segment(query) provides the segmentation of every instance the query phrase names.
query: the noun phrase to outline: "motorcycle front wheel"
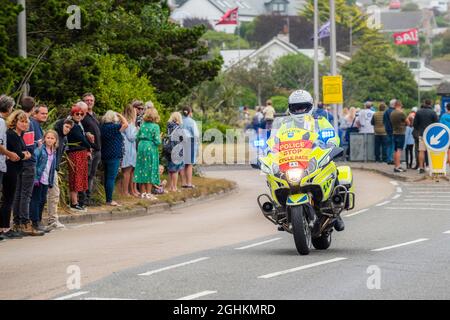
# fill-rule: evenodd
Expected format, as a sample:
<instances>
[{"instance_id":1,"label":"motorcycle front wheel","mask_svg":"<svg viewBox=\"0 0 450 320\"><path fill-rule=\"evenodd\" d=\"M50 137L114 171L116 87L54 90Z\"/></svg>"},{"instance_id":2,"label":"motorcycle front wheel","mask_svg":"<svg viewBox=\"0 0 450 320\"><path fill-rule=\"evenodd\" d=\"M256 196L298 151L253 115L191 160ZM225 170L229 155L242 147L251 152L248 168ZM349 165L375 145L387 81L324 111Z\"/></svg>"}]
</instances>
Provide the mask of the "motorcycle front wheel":
<instances>
[{"instance_id":1,"label":"motorcycle front wheel","mask_svg":"<svg viewBox=\"0 0 450 320\"><path fill-rule=\"evenodd\" d=\"M293 231L294 240L297 250L300 255L308 255L310 251L312 241L311 232L306 216L307 214L302 206L294 206L290 208L291 212L291 219Z\"/></svg>"},{"instance_id":2,"label":"motorcycle front wheel","mask_svg":"<svg viewBox=\"0 0 450 320\"><path fill-rule=\"evenodd\" d=\"M331 244L331 232L327 233L325 233L320 236L320 237L312 239L312 243L315 249L321 250L325 250L329 248Z\"/></svg>"}]
</instances>

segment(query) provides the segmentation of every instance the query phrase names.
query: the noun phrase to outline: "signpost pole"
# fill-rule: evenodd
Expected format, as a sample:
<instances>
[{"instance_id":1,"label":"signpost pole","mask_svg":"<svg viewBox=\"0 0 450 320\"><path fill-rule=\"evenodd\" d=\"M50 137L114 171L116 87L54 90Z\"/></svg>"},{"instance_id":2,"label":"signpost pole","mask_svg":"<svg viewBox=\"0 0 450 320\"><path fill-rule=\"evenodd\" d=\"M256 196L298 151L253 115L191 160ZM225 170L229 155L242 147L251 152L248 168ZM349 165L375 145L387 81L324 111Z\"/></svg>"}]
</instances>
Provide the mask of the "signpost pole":
<instances>
[{"instance_id":1,"label":"signpost pole","mask_svg":"<svg viewBox=\"0 0 450 320\"><path fill-rule=\"evenodd\" d=\"M417 49L418 55L418 62L419 67L418 72L418 89L417 87L418 95L418 106L416 107L420 108L421 104L420 89L420 76L422 65L421 66L420 47L420 39L418 35Z\"/></svg>"},{"instance_id":2,"label":"signpost pole","mask_svg":"<svg viewBox=\"0 0 450 320\"><path fill-rule=\"evenodd\" d=\"M333 76L337 75L336 52L336 35L335 12L335 0L330 0L330 48L331 70L331 75ZM336 104L332 104L333 111L334 121L333 125L337 136L338 134L338 109L337 111L338 105Z\"/></svg>"},{"instance_id":3,"label":"signpost pole","mask_svg":"<svg viewBox=\"0 0 450 320\"><path fill-rule=\"evenodd\" d=\"M314 103L316 108L319 100L319 72L318 51L318 0L314 0Z\"/></svg>"}]
</instances>

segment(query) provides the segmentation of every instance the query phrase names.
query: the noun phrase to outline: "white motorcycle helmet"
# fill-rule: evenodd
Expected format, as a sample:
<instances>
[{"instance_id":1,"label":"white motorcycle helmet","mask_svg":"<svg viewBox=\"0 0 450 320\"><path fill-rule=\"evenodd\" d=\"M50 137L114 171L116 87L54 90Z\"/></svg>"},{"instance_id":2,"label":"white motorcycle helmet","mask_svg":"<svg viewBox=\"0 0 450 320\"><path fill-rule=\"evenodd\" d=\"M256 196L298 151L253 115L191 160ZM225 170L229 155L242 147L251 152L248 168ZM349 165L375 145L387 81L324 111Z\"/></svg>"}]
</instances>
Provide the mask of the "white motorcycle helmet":
<instances>
[{"instance_id":1,"label":"white motorcycle helmet","mask_svg":"<svg viewBox=\"0 0 450 320\"><path fill-rule=\"evenodd\" d=\"M289 114L292 116L304 115L307 114L312 115L314 106L313 99L309 92L302 90L296 90L289 96L288 101L288 106Z\"/></svg>"}]
</instances>

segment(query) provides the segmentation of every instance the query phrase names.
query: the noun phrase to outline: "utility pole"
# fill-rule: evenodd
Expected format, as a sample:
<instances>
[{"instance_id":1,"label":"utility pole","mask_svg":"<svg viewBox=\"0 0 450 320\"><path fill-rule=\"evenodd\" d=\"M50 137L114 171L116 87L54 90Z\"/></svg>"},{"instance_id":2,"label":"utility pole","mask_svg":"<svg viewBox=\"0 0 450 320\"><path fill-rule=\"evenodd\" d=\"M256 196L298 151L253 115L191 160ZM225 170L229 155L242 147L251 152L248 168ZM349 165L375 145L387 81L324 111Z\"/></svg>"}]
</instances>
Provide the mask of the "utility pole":
<instances>
[{"instance_id":1,"label":"utility pole","mask_svg":"<svg viewBox=\"0 0 450 320\"><path fill-rule=\"evenodd\" d=\"M335 2L334 0L330 0L330 48L331 70L331 75L333 76L337 75L336 52L336 36L335 13ZM334 121L333 125L335 129L336 135L338 132L338 111L337 109L338 105L334 104L332 105L333 111Z\"/></svg>"},{"instance_id":2,"label":"utility pole","mask_svg":"<svg viewBox=\"0 0 450 320\"><path fill-rule=\"evenodd\" d=\"M18 48L19 56L25 58L26 60L27 56L27 42L26 19L26 1L24 0L18 0L17 3L23 7L23 10L19 13L18 18ZM22 94L26 96L28 95L28 83L24 83L23 87L21 88L22 90Z\"/></svg>"},{"instance_id":3,"label":"utility pole","mask_svg":"<svg viewBox=\"0 0 450 320\"><path fill-rule=\"evenodd\" d=\"M319 72L318 51L318 0L314 0L314 101L315 107L317 107L319 99Z\"/></svg>"}]
</instances>

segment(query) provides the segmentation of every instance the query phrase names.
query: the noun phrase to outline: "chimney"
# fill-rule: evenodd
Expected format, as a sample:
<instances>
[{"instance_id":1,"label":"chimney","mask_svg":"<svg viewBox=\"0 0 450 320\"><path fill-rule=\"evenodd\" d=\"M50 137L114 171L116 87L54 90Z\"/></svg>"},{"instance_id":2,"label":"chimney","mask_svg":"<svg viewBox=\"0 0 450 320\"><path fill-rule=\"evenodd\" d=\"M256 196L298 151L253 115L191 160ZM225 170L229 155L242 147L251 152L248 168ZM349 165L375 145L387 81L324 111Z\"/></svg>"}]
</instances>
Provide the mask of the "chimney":
<instances>
[{"instance_id":1,"label":"chimney","mask_svg":"<svg viewBox=\"0 0 450 320\"><path fill-rule=\"evenodd\" d=\"M289 20L287 17L287 23L283 26L283 30L277 35L277 38L285 42L290 43L289 28Z\"/></svg>"}]
</instances>

